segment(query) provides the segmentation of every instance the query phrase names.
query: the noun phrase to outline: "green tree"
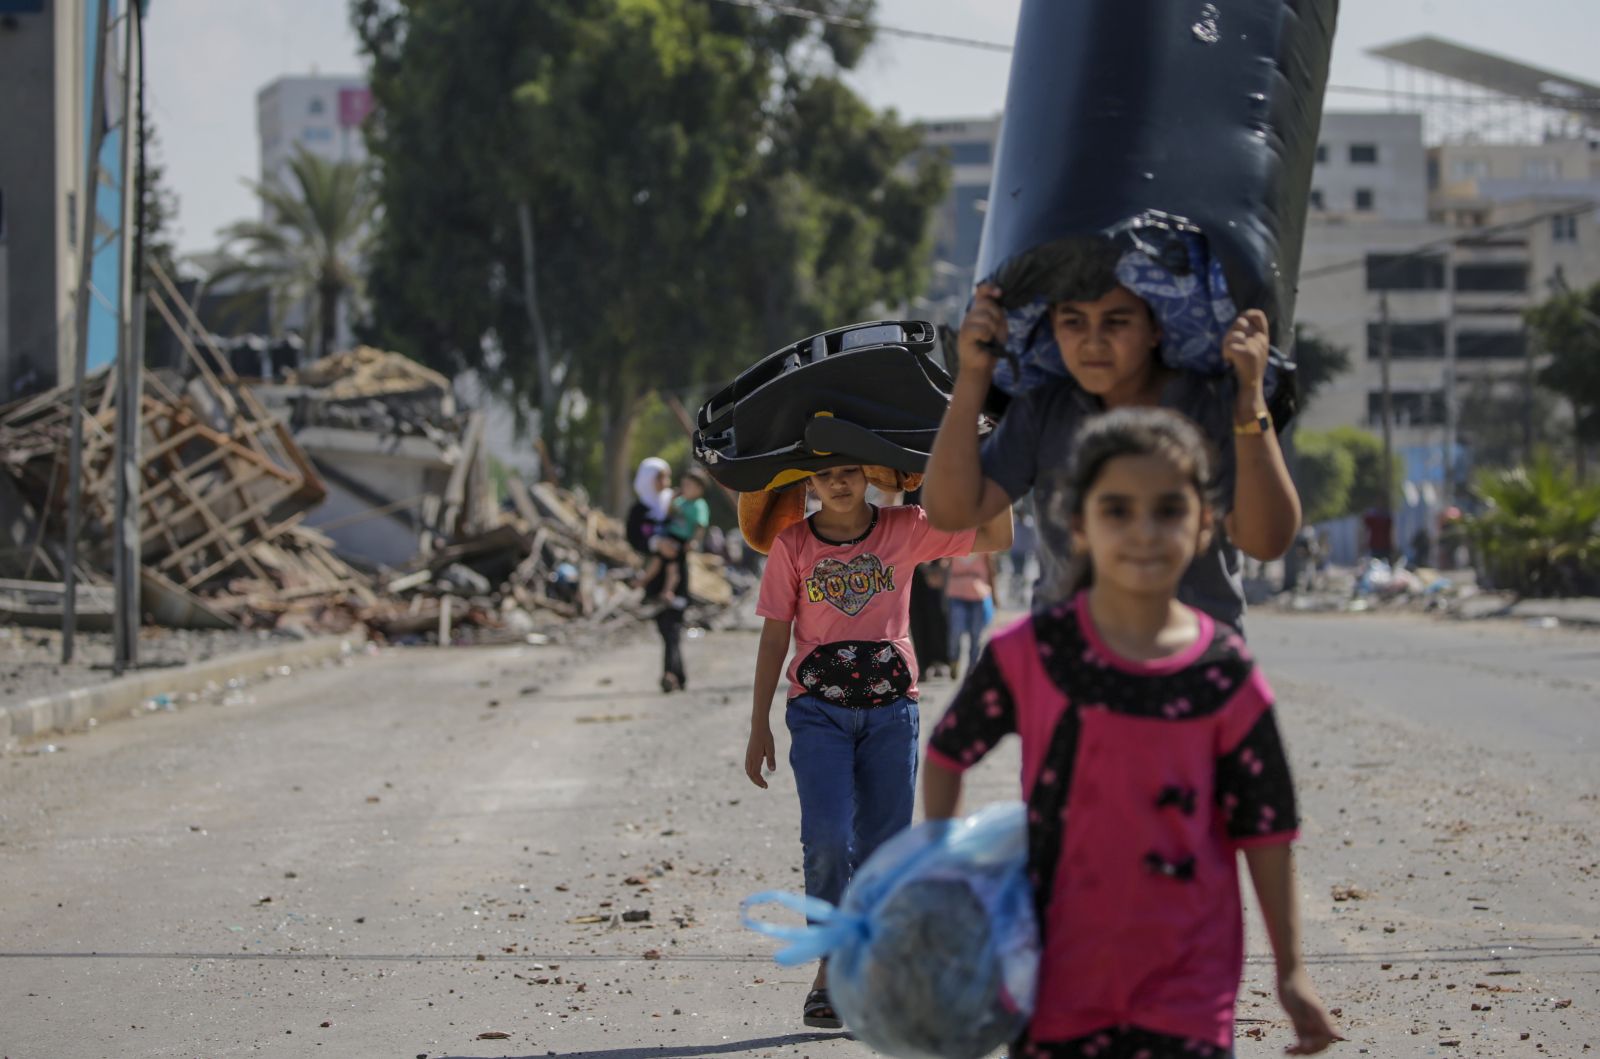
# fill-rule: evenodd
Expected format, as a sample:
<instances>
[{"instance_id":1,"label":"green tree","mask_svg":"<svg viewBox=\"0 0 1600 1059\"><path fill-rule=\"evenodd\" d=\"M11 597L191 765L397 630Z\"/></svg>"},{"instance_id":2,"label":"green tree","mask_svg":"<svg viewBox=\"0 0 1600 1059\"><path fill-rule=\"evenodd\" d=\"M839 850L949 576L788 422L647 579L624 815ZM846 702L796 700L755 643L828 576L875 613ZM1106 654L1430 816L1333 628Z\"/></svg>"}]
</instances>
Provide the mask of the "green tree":
<instances>
[{"instance_id":1,"label":"green tree","mask_svg":"<svg viewBox=\"0 0 1600 1059\"><path fill-rule=\"evenodd\" d=\"M1600 486L1582 486L1571 473L1557 466L1547 453L1541 452L1529 466L1478 473L1473 489L1485 504L1485 511L1470 520L1467 527L1493 584L1522 594L1540 596L1600 593Z\"/></svg>"},{"instance_id":2,"label":"green tree","mask_svg":"<svg viewBox=\"0 0 1600 1059\"><path fill-rule=\"evenodd\" d=\"M1471 447L1473 465L1482 468L1505 468L1521 464L1529 455L1528 442L1536 449L1568 451L1566 431L1558 411L1556 395L1541 387L1534 387L1530 394L1522 379L1498 379L1490 375L1474 376L1461 390L1459 413L1462 441Z\"/></svg>"},{"instance_id":3,"label":"green tree","mask_svg":"<svg viewBox=\"0 0 1600 1059\"><path fill-rule=\"evenodd\" d=\"M1350 426L1340 426L1325 432L1299 431L1295 437L1300 487L1307 521L1316 522L1362 512L1375 507L1393 508L1392 499L1386 503L1383 494L1383 448L1381 439L1366 431ZM1396 457L1393 462L1393 482L1398 483L1404 480L1403 463Z\"/></svg>"},{"instance_id":4,"label":"green tree","mask_svg":"<svg viewBox=\"0 0 1600 1059\"><path fill-rule=\"evenodd\" d=\"M160 288L154 277L154 270L158 267L177 282L179 274L173 230L179 207L178 197L166 182L166 168L162 156L158 132L146 114L141 114L144 123L143 166L139 224L145 273L144 285L147 290ZM144 331L146 351L155 348L166 338L167 324L157 311L150 309L146 311ZM144 96L140 95L140 107L144 107Z\"/></svg>"},{"instance_id":5,"label":"green tree","mask_svg":"<svg viewBox=\"0 0 1600 1059\"><path fill-rule=\"evenodd\" d=\"M538 406L544 438L573 472L586 461L574 442L599 430L609 499L616 505L625 494L635 421L651 389L678 389L728 375L781 344L907 298L920 286L931 208L944 193L945 168L933 159L910 165L920 137L890 114L875 114L838 79L870 41L867 33L705 0L352 0L352 18L371 62L378 114L370 134L384 210L371 272L375 331L386 344L450 371L476 369L505 393ZM866 17L870 0L804 0L810 10Z\"/></svg>"},{"instance_id":6,"label":"green tree","mask_svg":"<svg viewBox=\"0 0 1600 1059\"><path fill-rule=\"evenodd\" d=\"M1350 496L1356 473L1355 459L1349 450L1324 433L1302 431L1297 433L1294 448L1296 485L1302 500L1305 523L1316 523L1338 518L1350 512Z\"/></svg>"},{"instance_id":7,"label":"green tree","mask_svg":"<svg viewBox=\"0 0 1600 1059\"><path fill-rule=\"evenodd\" d=\"M266 220L237 222L224 230L224 260L209 276L212 283L241 278L271 290L275 328L292 305L304 305L317 341L312 352L317 358L333 352L339 308L359 296L363 286L359 266L367 231L374 218L376 201L366 174L357 164L325 160L301 148L289 161L289 180L250 184L268 213Z\"/></svg>"},{"instance_id":8,"label":"green tree","mask_svg":"<svg viewBox=\"0 0 1600 1059\"><path fill-rule=\"evenodd\" d=\"M1350 370L1351 360L1348 348L1331 343L1306 326L1296 323L1295 338L1292 354L1296 367L1295 375L1299 391L1301 408L1308 407L1319 392L1330 383Z\"/></svg>"},{"instance_id":9,"label":"green tree","mask_svg":"<svg viewBox=\"0 0 1600 1059\"><path fill-rule=\"evenodd\" d=\"M1346 513L1358 513L1374 508L1394 509L1394 497L1384 497L1383 448L1381 439L1371 433L1352 426L1341 426L1326 432L1331 441L1349 453L1353 464L1353 477ZM1403 462L1397 457L1393 457L1391 480L1396 486L1405 479Z\"/></svg>"},{"instance_id":10,"label":"green tree","mask_svg":"<svg viewBox=\"0 0 1600 1059\"><path fill-rule=\"evenodd\" d=\"M176 221L179 205L177 196L168 185L158 132L146 119L144 138L144 166L140 218L140 235L146 269L158 266L170 276L177 278L177 262L173 228Z\"/></svg>"},{"instance_id":11,"label":"green tree","mask_svg":"<svg viewBox=\"0 0 1600 1059\"><path fill-rule=\"evenodd\" d=\"M1539 383L1567 399L1572 407L1578 482L1586 478L1586 446L1600 440L1600 283L1585 290L1563 292L1527 312L1526 318L1541 348L1550 359L1539 375Z\"/></svg>"}]
</instances>

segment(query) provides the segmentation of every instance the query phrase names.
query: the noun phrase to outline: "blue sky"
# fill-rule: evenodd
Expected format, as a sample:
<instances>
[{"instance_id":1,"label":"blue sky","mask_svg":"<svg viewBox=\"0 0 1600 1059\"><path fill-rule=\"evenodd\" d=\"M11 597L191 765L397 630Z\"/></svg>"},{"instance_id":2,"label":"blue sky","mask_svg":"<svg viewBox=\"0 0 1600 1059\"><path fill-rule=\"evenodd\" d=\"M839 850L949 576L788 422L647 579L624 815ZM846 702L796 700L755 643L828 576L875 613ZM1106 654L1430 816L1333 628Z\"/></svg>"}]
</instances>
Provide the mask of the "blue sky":
<instances>
[{"instance_id":1,"label":"blue sky","mask_svg":"<svg viewBox=\"0 0 1600 1059\"><path fill-rule=\"evenodd\" d=\"M243 181L258 169L253 100L257 89L285 73L346 73L360 71L355 38L348 25L346 0L158 0L151 7L147 52L152 115L160 131L169 182L180 197L179 244L184 252L213 248L217 228L256 211ZM1600 81L1600 58L1596 58L1595 0L1343 0L1331 80L1336 85L1386 87L1385 67L1363 54L1368 48L1425 32L1593 81ZM981 116L998 112L1003 106L1009 59L1005 54L885 37L869 55L853 80L869 101L913 118ZM1020 0L879 0L879 20L884 24L1007 43L1012 39ZM1374 109L1382 101L1335 94L1329 96L1328 109Z\"/></svg>"}]
</instances>

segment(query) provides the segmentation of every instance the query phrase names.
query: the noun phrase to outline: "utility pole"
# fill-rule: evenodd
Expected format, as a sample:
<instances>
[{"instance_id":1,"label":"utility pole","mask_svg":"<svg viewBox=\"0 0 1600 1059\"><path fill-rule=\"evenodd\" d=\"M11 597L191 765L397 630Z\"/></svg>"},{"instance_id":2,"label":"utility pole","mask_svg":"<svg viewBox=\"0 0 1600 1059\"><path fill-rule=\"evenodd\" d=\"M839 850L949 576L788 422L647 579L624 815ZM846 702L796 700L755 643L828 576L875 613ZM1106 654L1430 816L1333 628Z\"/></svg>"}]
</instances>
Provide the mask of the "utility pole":
<instances>
[{"instance_id":1,"label":"utility pole","mask_svg":"<svg viewBox=\"0 0 1600 1059\"><path fill-rule=\"evenodd\" d=\"M1456 457L1459 425L1459 406L1457 388L1458 358L1458 333L1456 317L1455 278L1455 254L1453 244L1446 252L1444 258L1444 291L1446 300L1444 390L1444 476L1442 505L1447 508L1456 504L1456 481L1458 470Z\"/></svg>"},{"instance_id":2,"label":"utility pole","mask_svg":"<svg viewBox=\"0 0 1600 1059\"><path fill-rule=\"evenodd\" d=\"M93 270L99 226L97 194L101 177L99 159L105 140L105 77L107 44L110 37L108 0L99 0L97 7L95 73L90 87L91 99L90 149L85 168L84 221L79 233L80 273L75 310L76 323L69 444L68 522L63 565L63 626L62 663L69 664L74 658L76 622L77 546L81 528L81 505L84 393Z\"/></svg>"},{"instance_id":3,"label":"utility pole","mask_svg":"<svg viewBox=\"0 0 1600 1059\"><path fill-rule=\"evenodd\" d=\"M1389 305L1388 290L1384 289L1380 297L1381 417L1383 460L1382 472L1383 502L1382 508L1385 513L1391 513L1394 497L1393 464L1393 418L1391 373L1392 353L1392 332Z\"/></svg>"},{"instance_id":4,"label":"utility pole","mask_svg":"<svg viewBox=\"0 0 1600 1059\"><path fill-rule=\"evenodd\" d=\"M1536 360L1537 354L1535 329L1525 324L1524 341L1522 437L1523 464L1530 467L1534 459L1535 433Z\"/></svg>"},{"instance_id":5,"label":"utility pole","mask_svg":"<svg viewBox=\"0 0 1600 1059\"><path fill-rule=\"evenodd\" d=\"M116 364L116 412L113 459L115 492L112 540L115 597L113 631L113 671L116 676L138 665L138 634L140 626L140 452L144 326L142 207L143 179L143 70L142 25L138 2L133 0L125 14L122 140L121 288L119 329L121 337Z\"/></svg>"}]
</instances>

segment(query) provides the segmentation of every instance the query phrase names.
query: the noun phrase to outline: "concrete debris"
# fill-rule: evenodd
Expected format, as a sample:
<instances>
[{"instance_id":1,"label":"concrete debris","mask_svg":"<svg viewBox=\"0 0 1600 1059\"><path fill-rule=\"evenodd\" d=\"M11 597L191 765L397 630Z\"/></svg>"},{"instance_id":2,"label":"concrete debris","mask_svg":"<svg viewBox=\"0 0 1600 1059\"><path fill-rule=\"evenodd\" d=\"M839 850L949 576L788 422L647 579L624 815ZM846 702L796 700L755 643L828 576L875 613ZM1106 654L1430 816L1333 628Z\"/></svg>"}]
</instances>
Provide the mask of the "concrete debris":
<instances>
[{"instance_id":1,"label":"concrete debris","mask_svg":"<svg viewBox=\"0 0 1600 1059\"><path fill-rule=\"evenodd\" d=\"M505 479L505 503L490 476L482 413L458 409L447 378L398 354L362 347L318 360L279 384L243 380L205 335L197 342L183 334L186 359L179 371L145 372L140 417L141 602L146 622L173 627L271 629L307 636L347 632L362 624L375 638L406 642L545 642L566 622L637 619L639 593L628 586L639 564L620 523L554 484ZM61 566L66 523L71 391L64 387L0 408L0 622L60 627L62 611ZM110 624L113 502L113 443L118 409L108 371L86 379L79 628ZM697 553L691 568L690 595L705 607L725 607L734 595L718 559Z\"/></svg>"},{"instance_id":2,"label":"concrete debris","mask_svg":"<svg viewBox=\"0 0 1600 1059\"><path fill-rule=\"evenodd\" d=\"M291 372L289 381L320 389L328 401L409 393L450 391L449 381L442 375L402 355L359 345L355 349L326 356L298 372Z\"/></svg>"},{"instance_id":3,"label":"concrete debris","mask_svg":"<svg viewBox=\"0 0 1600 1059\"><path fill-rule=\"evenodd\" d=\"M183 372L144 372L139 421L140 506L138 511L141 557L154 617L193 627L238 624L244 612L231 601L196 604L195 596L214 596L242 577L273 593L307 587L289 575L309 567L318 571L317 591L331 594L354 584L353 572L299 527L305 515L325 499L326 488L283 422L268 413L220 357L203 353L190 342ZM71 389L65 386L0 408L0 472L27 513L19 522L32 527L32 538L19 542L14 531L0 559L0 571L25 580L60 579L68 501L68 457L71 427ZM112 563L114 500L113 436L119 414L107 369L86 379L83 421L82 531L78 559L90 585L107 583Z\"/></svg>"}]
</instances>

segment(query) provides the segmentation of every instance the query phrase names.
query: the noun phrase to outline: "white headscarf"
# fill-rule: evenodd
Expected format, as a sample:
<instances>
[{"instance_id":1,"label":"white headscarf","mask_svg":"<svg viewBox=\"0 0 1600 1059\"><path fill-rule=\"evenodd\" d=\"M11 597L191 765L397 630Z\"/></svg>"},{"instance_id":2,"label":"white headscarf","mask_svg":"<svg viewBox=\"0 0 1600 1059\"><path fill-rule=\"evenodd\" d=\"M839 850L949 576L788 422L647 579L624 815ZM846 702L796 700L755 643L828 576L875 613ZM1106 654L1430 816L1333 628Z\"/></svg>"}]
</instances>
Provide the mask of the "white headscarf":
<instances>
[{"instance_id":1,"label":"white headscarf","mask_svg":"<svg viewBox=\"0 0 1600 1059\"><path fill-rule=\"evenodd\" d=\"M636 495L657 521L666 518L672 494L670 489L658 490L657 483L661 474L671 475L670 465L663 459L651 456L644 459L639 466L634 481L634 490Z\"/></svg>"}]
</instances>

